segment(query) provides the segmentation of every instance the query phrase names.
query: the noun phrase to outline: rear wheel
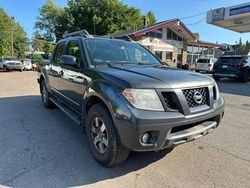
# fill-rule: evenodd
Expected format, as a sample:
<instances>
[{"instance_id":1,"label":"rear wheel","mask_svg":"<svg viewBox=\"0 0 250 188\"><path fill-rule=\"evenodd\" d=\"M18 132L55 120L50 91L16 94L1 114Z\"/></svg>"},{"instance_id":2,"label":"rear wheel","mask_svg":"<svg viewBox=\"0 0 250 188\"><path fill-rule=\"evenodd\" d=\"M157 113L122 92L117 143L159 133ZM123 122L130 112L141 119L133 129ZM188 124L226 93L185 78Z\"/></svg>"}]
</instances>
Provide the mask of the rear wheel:
<instances>
[{"instance_id":1,"label":"rear wheel","mask_svg":"<svg viewBox=\"0 0 250 188\"><path fill-rule=\"evenodd\" d=\"M105 166L112 166L121 163L126 160L129 154L129 149L122 145L119 141L116 134L113 123L112 119L109 114L109 113L105 107L101 104L94 104L90 109L87 116L86 129L87 136L91 151L95 158L98 162Z\"/></svg>"},{"instance_id":2,"label":"rear wheel","mask_svg":"<svg viewBox=\"0 0 250 188\"><path fill-rule=\"evenodd\" d=\"M49 92L47 91L47 87L46 87L44 79L43 81L42 79L40 87L41 91L41 96L44 107L49 108L51 108L55 105L50 101L49 96Z\"/></svg>"}]
</instances>

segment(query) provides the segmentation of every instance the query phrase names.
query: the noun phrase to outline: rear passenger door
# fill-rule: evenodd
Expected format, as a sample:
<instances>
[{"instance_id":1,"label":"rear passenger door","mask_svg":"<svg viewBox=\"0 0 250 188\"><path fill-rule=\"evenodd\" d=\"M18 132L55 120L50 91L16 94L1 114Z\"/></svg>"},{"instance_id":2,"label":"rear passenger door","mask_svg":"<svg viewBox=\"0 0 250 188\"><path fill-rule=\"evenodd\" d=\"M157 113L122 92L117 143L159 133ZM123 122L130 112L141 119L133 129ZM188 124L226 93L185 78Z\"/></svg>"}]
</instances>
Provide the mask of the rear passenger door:
<instances>
[{"instance_id":1,"label":"rear passenger door","mask_svg":"<svg viewBox=\"0 0 250 188\"><path fill-rule=\"evenodd\" d=\"M82 72L83 69L85 64L83 59L83 55L81 43L79 38L79 40L73 40L68 42L65 54L68 55L74 56L76 59L77 65L73 66L74 65L62 65L62 71L63 73L61 77L61 87L62 87L60 91L66 99L69 105L80 111L81 109L82 102L83 98L83 93L86 87L85 78L84 74Z\"/></svg>"}]
</instances>

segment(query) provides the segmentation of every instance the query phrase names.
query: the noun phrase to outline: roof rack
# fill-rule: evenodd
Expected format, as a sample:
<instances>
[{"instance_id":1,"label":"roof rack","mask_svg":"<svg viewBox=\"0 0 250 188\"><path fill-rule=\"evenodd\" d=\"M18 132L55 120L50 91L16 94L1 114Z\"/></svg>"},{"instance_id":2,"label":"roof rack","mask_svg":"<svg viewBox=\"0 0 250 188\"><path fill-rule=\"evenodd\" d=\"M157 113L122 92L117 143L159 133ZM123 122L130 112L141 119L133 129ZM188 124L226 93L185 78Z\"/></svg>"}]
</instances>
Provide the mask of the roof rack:
<instances>
[{"instance_id":1,"label":"roof rack","mask_svg":"<svg viewBox=\"0 0 250 188\"><path fill-rule=\"evenodd\" d=\"M101 36L102 38L117 39L131 42L134 41L127 35L121 35L117 36L113 35L114 36L104 35L106 36Z\"/></svg>"},{"instance_id":2,"label":"roof rack","mask_svg":"<svg viewBox=\"0 0 250 188\"><path fill-rule=\"evenodd\" d=\"M66 31L64 32L63 37L64 38L75 36L80 36L88 38L93 37L93 36L89 34L87 30L79 30L81 31L77 31L69 33Z\"/></svg>"}]
</instances>

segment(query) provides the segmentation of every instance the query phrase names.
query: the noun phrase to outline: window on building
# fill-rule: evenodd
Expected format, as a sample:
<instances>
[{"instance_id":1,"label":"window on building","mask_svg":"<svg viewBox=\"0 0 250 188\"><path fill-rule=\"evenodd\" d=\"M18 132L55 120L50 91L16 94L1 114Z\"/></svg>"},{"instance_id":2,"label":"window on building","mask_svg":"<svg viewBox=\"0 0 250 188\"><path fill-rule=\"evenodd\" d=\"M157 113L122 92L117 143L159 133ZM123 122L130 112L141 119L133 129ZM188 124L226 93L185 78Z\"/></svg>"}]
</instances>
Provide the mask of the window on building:
<instances>
[{"instance_id":1,"label":"window on building","mask_svg":"<svg viewBox=\"0 0 250 188\"><path fill-rule=\"evenodd\" d=\"M152 32L150 32L145 35L152 38L157 38L161 39L162 37L162 29L157 30Z\"/></svg>"},{"instance_id":2,"label":"window on building","mask_svg":"<svg viewBox=\"0 0 250 188\"><path fill-rule=\"evenodd\" d=\"M179 36L178 36L177 40L179 41L183 41L183 38Z\"/></svg>"},{"instance_id":3,"label":"window on building","mask_svg":"<svg viewBox=\"0 0 250 188\"><path fill-rule=\"evenodd\" d=\"M210 55L214 55L214 48L210 47L208 50L208 54Z\"/></svg>"},{"instance_id":4,"label":"window on building","mask_svg":"<svg viewBox=\"0 0 250 188\"><path fill-rule=\"evenodd\" d=\"M172 38L172 30L168 28L167 31L167 39L171 40Z\"/></svg>"},{"instance_id":5,"label":"window on building","mask_svg":"<svg viewBox=\"0 0 250 188\"><path fill-rule=\"evenodd\" d=\"M174 52L168 52L167 50L166 55L166 60L168 60L172 61L173 53Z\"/></svg>"},{"instance_id":6,"label":"window on building","mask_svg":"<svg viewBox=\"0 0 250 188\"><path fill-rule=\"evenodd\" d=\"M188 45L187 48L187 52L188 54L192 54L193 52L193 46Z\"/></svg>"},{"instance_id":7,"label":"window on building","mask_svg":"<svg viewBox=\"0 0 250 188\"><path fill-rule=\"evenodd\" d=\"M155 56L159 59L161 60L162 58L162 52L160 51L155 51Z\"/></svg>"},{"instance_id":8,"label":"window on building","mask_svg":"<svg viewBox=\"0 0 250 188\"><path fill-rule=\"evenodd\" d=\"M203 54L203 46L199 46L198 50L198 54L201 55Z\"/></svg>"},{"instance_id":9,"label":"window on building","mask_svg":"<svg viewBox=\"0 0 250 188\"><path fill-rule=\"evenodd\" d=\"M205 47L204 46L202 51L204 52L202 54L206 57L207 54L208 56L208 48Z\"/></svg>"},{"instance_id":10,"label":"window on building","mask_svg":"<svg viewBox=\"0 0 250 188\"><path fill-rule=\"evenodd\" d=\"M173 40L177 40L178 39L178 35L174 32L173 33Z\"/></svg>"},{"instance_id":11,"label":"window on building","mask_svg":"<svg viewBox=\"0 0 250 188\"><path fill-rule=\"evenodd\" d=\"M183 41L183 38L176 33L170 29L168 27L167 32L167 39L170 40Z\"/></svg>"},{"instance_id":12,"label":"window on building","mask_svg":"<svg viewBox=\"0 0 250 188\"><path fill-rule=\"evenodd\" d=\"M193 54L198 54L199 52L199 47L195 46L193 46Z\"/></svg>"}]
</instances>

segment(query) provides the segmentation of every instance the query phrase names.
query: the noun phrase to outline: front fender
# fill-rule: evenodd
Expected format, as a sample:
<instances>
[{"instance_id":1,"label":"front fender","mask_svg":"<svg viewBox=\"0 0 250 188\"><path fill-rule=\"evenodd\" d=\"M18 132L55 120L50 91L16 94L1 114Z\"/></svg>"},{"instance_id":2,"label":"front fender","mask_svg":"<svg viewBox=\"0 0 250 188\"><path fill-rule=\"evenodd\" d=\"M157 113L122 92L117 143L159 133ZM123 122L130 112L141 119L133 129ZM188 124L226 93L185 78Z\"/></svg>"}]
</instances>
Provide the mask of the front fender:
<instances>
[{"instance_id":1,"label":"front fender","mask_svg":"<svg viewBox=\"0 0 250 188\"><path fill-rule=\"evenodd\" d=\"M40 84L41 82L41 78L42 76L45 82L46 86L46 87L49 93L50 92L51 94L51 91L52 93L50 84L49 80L49 76L47 70L47 68L43 67L40 72L39 75L39 79L38 77Z\"/></svg>"},{"instance_id":2,"label":"front fender","mask_svg":"<svg viewBox=\"0 0 250 188\"><path fill-rule=\"evenodd\" d=\"M114 123L115 129L118 130L117 127L116 120L121 119L129 121L133 118L131 111L129 109L127 100L123 97L120 90L114 86L106 82L98 81L91 83L91 85L85 90L84 97L84 103L83 107L85 118L86 116L86 109L88 102L91 98L92 97L98 97L106 106L107 107L112 118Z\"/></svg>"}]
</instances>

